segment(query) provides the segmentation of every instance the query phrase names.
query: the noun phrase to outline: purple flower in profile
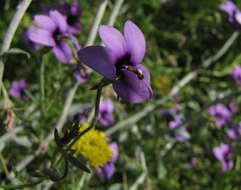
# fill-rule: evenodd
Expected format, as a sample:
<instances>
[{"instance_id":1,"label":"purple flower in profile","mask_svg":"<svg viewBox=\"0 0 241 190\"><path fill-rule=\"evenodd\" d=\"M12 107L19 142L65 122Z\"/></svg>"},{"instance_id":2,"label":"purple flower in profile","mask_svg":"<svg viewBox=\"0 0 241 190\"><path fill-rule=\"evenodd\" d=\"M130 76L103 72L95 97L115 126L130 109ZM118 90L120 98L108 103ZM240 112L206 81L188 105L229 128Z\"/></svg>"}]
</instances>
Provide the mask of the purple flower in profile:
<instances>
[{"instance_id":1,"label":"purple flower in profile","mask_svg":"<svg viewBox=\"0 0 241 190\"><path fill-rule=\"evenodd\" d=\"M115 169L115 165L114 165L118 158L119 154L118 146L117 143L113 143L110 145L114 152L112 159L106 164L102 167L97 169L96 172L99 177L104 180L105 179L109 179L114 175Z\"/></svg>"},{"instance_id":2,"label":"purple flower in profile","mask_svg":"<svg viewBox=\"0 0 241 190\"><path fill-rule=\"evenodd\" d=\"M67 63L71 61L72 57L72 52L71 48L65 41L69 36L67 29L66 17L65 17L57 11L55 9L54 11L50 11L48 16L46 15L36 15L34 18L34 22L40 27L31 29L32 30L27 33L29 39L33 42L38 44L47 46L52 48L52 50L54 54L58 60L64 63Z\"/></svg>"},{"instance_id":3,"label":"purple flower in profile","mask_svg":"<svg viewBox=\"0 0 241 190\"><path fill-rule=\"evenodd\" d=\"M232 169L234 165L233 161L231 160L232 154L232 150L231 145L226 143L223 143L219 146L214 148L213 151L214 154L217 159L221 162L222 166L222 170L225 171Z\"/></svg>"},{"instance_id":4,"label":"purple flower in profile","mask_svg":"<svg viewBox=\"0 0 241 190\"><path fill-rule=\"evenodd\" d=\"M215 119L216 124L217 126L221 126L230 124L230 119L231 121L232 114L231 110L228 109L225 105L221 104L216 104L218 105L211 106L208 111L209 111L209 112Z\"/></svg>"},{"instance_id":5,"label":"purple flower in profile","mask_svg":"<svg viewBox=\"0 0 241 190\"><path fill-rule=\"evenodd\" d=\"M39 50L40 46L40 45L36 43L29 39L29 33L36 31L35 30L35 28L33 27L29 27L25 33L23 34L23 38L25 42L26 42L29 49L34 50Z\"/></svg>"},{"instance_id":6,"label":"purple flower in profile","mask_svg":"<svg viewBox=\"0 0 241 190\"><path fill-rule=\"evenodd\" d=\"M127 21L124 26L124 35L116 29L110 26L102 25L99 29L99 34L106 47L98 46L91 46L81 49L78 53L80 59L83 63L87 65L102 75L106 78L110 80L116 93L124 100L131 103L139 103L147 100L152 97L152 90L150 84L150 74L147 68L140 63L143 59L145 54L146 44L144 36L141 30L131 21Z\"/></svg>"},{"instance_id":7,"label":"purple flower in profile","mask_svg":"<svg viewBox=\"0 0 241 190\"><path fill-rule=\"evenodd\" d=\"M241 66L238 65L235 67L234 68L231 72L231 74L237 84L241 85Z\"/></svg>"},{"instance_id":8,"label":"purple flower in profile","mask_svg":"<svg viewBox=\"0 0 241 190\"><path fill-rule=\"evenodd\" d=\"M113 124L114 122L114 118L113 114L114 108L113 102L109 99L105 99L107 100L103 100L100 102L99 113L99 120L101 124L105 126L109 126Z\"/></svg>"},{"instance_id":9,"label":"purple flower in profile","mask_svg":"<svg viewBox=\"0 0 241 190\"><path fill-rule=\"evenodd\" d=\"M84 67L78 64L74 64L72 65L73 73L73 74L76 80L80 83L84 83L88 81L89 79L89 75Z\"/></svg>"},{"instance_id":10,"label":"purple flower in profile","mask_svg":"<svg viewBox=\"0 0 241 190\"><path fill-rule=\"evenodd\" d=\"M229 0L227 0L227 1L223 3L219 6L222 11L226 12L229 16L229 21L230 23L235 25L238 26L241 24L241 12L233 2Z\"/></svg>"},{"instance_id":11,"label":"purple flower in profile","mask_svg":"<svg viewBox=\"0 0 241 190\"><path fill-rule=\"evenodd\" d=\"M9 92L10 95L20 98L24 100L28 99L27 98L27 96L24 91L27 87L26 81L22 79L18 81L17 80L13 81L10 89Z\"/></svg>"}]
</instances>

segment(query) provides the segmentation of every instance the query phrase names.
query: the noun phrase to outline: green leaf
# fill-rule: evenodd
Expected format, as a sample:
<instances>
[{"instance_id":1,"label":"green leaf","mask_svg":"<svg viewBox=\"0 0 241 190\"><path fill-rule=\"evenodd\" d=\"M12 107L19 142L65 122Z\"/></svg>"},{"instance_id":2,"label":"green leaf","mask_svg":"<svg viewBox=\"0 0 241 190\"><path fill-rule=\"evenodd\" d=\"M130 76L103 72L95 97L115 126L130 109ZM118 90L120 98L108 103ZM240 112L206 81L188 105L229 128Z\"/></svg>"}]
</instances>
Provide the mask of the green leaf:
<instances>
[{"instance_id":1,"label":"green leaf","mask_svg":"<svg viewBox=\"0 0 241 190\"><path fill-rule=\"evenodd\" d=\"M30 53L24 50L17 48L11 48L10 50L3 54L6 55L11 54L9 55L14 54L21 54L25 55L29 60L31 56Z\"/></svg>"},{"instance_id":2,"label":"green leaf","mask_svg":"<svg viewBox=\"0 0 241 190\"><path fill-rule=\"evenodd\" d=\"M65 158L69 161L74 165L80 169L85 171L89 173L90 173L90 169L86 166L86 160L85 162L82 158L81 160L81 156L80 158L77 158L73 156L70 154L65 154Z\"/></svg>"}]
</instances>

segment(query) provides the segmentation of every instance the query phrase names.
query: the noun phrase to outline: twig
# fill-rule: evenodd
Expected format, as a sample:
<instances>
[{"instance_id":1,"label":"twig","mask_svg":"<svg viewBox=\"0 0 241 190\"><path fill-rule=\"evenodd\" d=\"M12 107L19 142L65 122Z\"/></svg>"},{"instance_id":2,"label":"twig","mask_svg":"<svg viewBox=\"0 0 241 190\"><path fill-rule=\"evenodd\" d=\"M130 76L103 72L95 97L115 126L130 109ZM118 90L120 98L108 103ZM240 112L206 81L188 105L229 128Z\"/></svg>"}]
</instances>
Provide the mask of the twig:
<instances>
[{"instance_id":1,"label":"twig","mask_svg":"<svg viewBox=\"0 0 241 190\"><path fill-rule=\"evenodd\" d=\"M236 32L235 31L222 47L215 55L211 57L204 61L203 66L205 68L209 67L213 62L215 62L221 58L229 49L234 42L238 37L240 33L241 32L237 31Z\"/></svg>"},{"instance_id":2,"label":"twig","mask_svg":"<svg viewBox=\"0 0 241 190\"><path fill-rule=\"evenodd\" d=\"M115 4L110 16L108 21L108 25L113 26L115 21L117 17L121 7L124 1L125 0L116 0Z\"/></svg>"},{"instance_id":3,"label":"twig","mask_svg":"<svg viewBox=\"0 0 241 190\"><path fill-rule=\"evenodd\" d=\"M130 190L137 190L139 185L141 185L145 179L147 175L146 171L145 173L144 171L137 179L134 184L130 187Z\"/></svg>"},{"instance_id":4,"label":"twig","mask_svg":"<svg viewBox=\"0 0 241 190\"><path fill-rule=\"evenodd\" d=\"M102 19L106 8L108 3L108 0L103 0L99 6L94 22L91 29L90 33L86 42L85 45L86 46L92 45L96 37L98 30L99 25Z\"/></svg>"},{"instance_id":5,"label":"twig","mask_svg":"<svg viewBox=\"0 0 241 190\"><path fill-rule=\"evenodd\" d=\"M176 94L186 85L198 76L198 71L196 70L189 73L178 83L173 87L170 93L166 96L158 100L147 106L141 111L128 118L125 120L121 121L106 131L106 135L109 136L116 132L117 131L125 127L132 125L138 121L146 116L157 108L167 100L171 98ZM234 32L217 53L206 60L202 62L203 67L208 67L213 63L220 59L228 50L234 42L236 38L237 38L239 33L238 32Z\"/></svg>"}]
</instances>

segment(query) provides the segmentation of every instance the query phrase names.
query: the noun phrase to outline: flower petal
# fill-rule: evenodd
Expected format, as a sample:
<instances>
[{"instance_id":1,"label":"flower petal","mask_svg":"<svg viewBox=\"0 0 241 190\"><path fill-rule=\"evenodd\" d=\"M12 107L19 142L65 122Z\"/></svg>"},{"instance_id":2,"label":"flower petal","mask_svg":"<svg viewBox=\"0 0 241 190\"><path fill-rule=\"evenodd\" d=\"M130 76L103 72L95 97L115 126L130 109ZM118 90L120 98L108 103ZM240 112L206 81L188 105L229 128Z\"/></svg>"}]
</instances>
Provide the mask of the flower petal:
<instances>
[{"instance_id":1,"label":"flower petal","mask_svg":"<svg viewBox=\"0 0 241 190\"><path fill-rule=\"evenodd\" d=\"M152 96L152 90L150 86L151 85L147 83L146 80L139 80L136 75L132 72L125 70L127 71L123 71L122 79L118 80L113 82L113 87L117 94L124 100L131 103L139 103L147 100L151 98Z\"/></svg>"},{"instance_id":2,"label":"flower petal","mask_svg":"<svg viewBox=\"0 0 241 190\"><path fill-rule=\"evenodd\" d=\"M66 17L64 16L56 10L51 10L49 14L54 23L55 23L60 30L62 32L66 32L67 28L67 24Z\"/></svg>"},{"instance_id":3,"label":"flower petal","mask_svg":"<svg viewBox=\"0 0 241 190\"><path fill-rule=\"evenodd\" d=\"M105 77L111 80L114 80L115 78L115 68L111 61L110 60L109 54L107 49L101 46L90 46L85 48L84 48L79 51L78 54L79 57L82 62L90 67Z\"/></svg>"},{"instance_id":4,"label":"flower petal","mask_svg":"<svg viewBox=\"0 0 241 190\"><path fill-rule=\"evenodd\" d=\"M135 65L141 62L142 61L145 54L146 48L146 44L145 40L144 35L140 29L132 22L131 21L127 21L125 24L124 29L124 36L126 40L128 51L132 52L131 53L131 60L134 65Z\"/></svg>"},{"instance_id":5,"label":"flower petal","mask_svg":"<svg viewBox=\"0 0 241 190\"><path fill-rule=\"evenodd\" d=\"M43 29L32 28L32 29L28 31L27 35L30 40L36 43L43 45L52 47L55 46L55 42L52 36L52 33L50 31Z\"/></svg>"},{"instance_id":6,"label":"flower petal","mask_svg":"<svg viewBox=\"0 0 241 190\"><path fill-rule=\"evenodd\" d=\"M37 15L35 16L34 17L34 21L38 26L42 28L50 31L54 31L56 29L56 25L49 16L43 15Z\"/></svg>"},{"instance_id":7,"label":"flower petal","mask_svg":"<svg viewBox=\"0 0 241 190\"><path fill-rule=\"evenodd\" d=\"M119 58L125 54L127 49L126 48L126 43L123 35L118 30L113 27L105 25L101 25L99 28L99 34L101 39L106 46L112 53L115 60Z\"/></svg>"},{"instance_id":8,"label":"flower petal","mask_svg":"<svg viewBox=\"0 0 241 190\"><path fill-rule=\"evenodd\" d=\"M58 45L53 48L53 52L57 59L62 62L65 63L69 63L71 61L72 57L72 52L70 46L65 42L60 42Z\"/></svg>"}]
</instances>

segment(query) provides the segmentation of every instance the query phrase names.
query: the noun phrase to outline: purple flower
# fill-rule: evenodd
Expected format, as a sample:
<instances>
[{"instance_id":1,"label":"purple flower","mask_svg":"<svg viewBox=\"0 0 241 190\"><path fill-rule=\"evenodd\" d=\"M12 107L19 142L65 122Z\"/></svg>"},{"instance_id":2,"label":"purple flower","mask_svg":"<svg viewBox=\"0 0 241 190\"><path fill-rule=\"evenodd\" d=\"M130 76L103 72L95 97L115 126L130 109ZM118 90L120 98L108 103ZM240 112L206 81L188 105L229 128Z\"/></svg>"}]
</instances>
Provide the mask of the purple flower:
<instances>
[{"instance_id":1,"label":"purple flower","mask_svg":"<svg viewBox=\"0 0 241 190\"><path fill-rule=\"evenodd\" d=\"M173 120L168 123L169 127L169 128L173 129L179 127L181 124L182 126L182 120L180 116L176 115L174 116L174 120Z\"/></svg>"},{"instance_id":2,"label":"purple flower","mask_svg":"<svg viewBox=\"0 0 241 190\"><path fill-rule=\"evenodd\" d=\"M81 111L73 115L70 119L70 121L77 123L80 125L81 125L86 122L87 122L88 118L88 116L90 109L88 108L86 108Z\"/></svg>"},{"instance_id":3,"label":"purple flower","mask_svg":"<svg viewBox=\"0 0 241 190\"><path fill-rule=\"evenodd\" d=\"M12 82L11 89L9 90L9 94L11 95L22 99L25 100L27 99L27 96L24 91L26 89L27 85L25 80L22 79L18 81L16 80Z\"/></svg>"},{"instance_id":4,"label":"purple flower","mask_svg":"<svg viewBox=\"0 0 241 190\"><path fill-rule=\"evenodd\" d=\"M232 150L231 145L226 143L223 143L219 146L214 148L213 151L214 154L217 159L221 162L222 166L222 170L225 171L232 169L234 165L233 161L231 160L232 154Z\"/></svg>"},{"instance_id":5,"label":"purple flower","mask_svg":"<svg viewBox=\"0 0 241 190\"><path fill-rule=\"evenodd\" d=\"M80 20L80 18L82 13L82 9L79 2L78 1L74 1L74 2L70 4L66 2L62 2L52 7L46 6L44 7L44 11L48 13L49 12L52 10L56 10L60 12L60 13L66 17L67 27L68 32L71 34L78 34L82 32L82 26L79 20Z\"/></svg>"},{"instance_id":6,"label":"purple flower","mask_svg":"<svg viewBox=\"0 0 241 190\"><path fill-rule=\"evenodd\" d=\"M113 143L110 145L114 152L112 159L106 164L102 167L97 169L96 172L98 176L102 179L109 179L114 175L115 169L115 165L114 165L118 158L119 154L118 146L117 143Z\"/></svg>"},{"instance_id":7,"label":"purple flower","mask_svg":"<svg viewBox=\"0 0 241 190\"><path fill-rule=\"evenodd\" d=\"M229 22L232 24L239 26L241 23L241 12L233 2L229 0L227 0L227 1L223 3L219 6L222 11L226 12L229 16Z\"/></svg>"},{"instance_id":8,"label":"purple flower","mask_svg":"<svg viewBox=\"0 0 241 190\"><path fill-rule=\"evenodd\" d=\"M187 168L194 168L196 165L196 159L192 158L191 161L187 162L186 165Z\"/></svg>"},{"instance_id":9,"label":"purple flower","mask_svg":"<svg viewBox=\"0 0 241 190\"><path fill-rule=\"evenodd\" d=\"M217 126L221 126L229 124L232 116L232 113L225 105L221 104L216 104L218 105L211 106L208 111L209 111L209 112L215 119L216 124Z\"/></svg>"},{"instance_id":10,"label":"purple flower","mask_svg":"<svg viewBox=\"0 0 241 190\"><path fill-rule=\"evenodd\" d=\"M28 33L28 38L32 41L38 44L43 45L50 47L52 47L52 50L54 54L58 60L64 63L67 63L71 61L72 57L72 52L71 48L65 41L69 36L67 29L69 29L67 27L66 18L61 14L57 11L55 10L49 12L49 16L43 15L36 15L34 18L34 22L40 27L38 28L34 28L30 31Z\"/></svg>"},{"instance_id":11,"label":"purple flower","mask_svg":"<svg viewBox=\"0 0 241 190\"><path fill-rule=\"evenodd\" d=\"M106 47L98 46L91 46L84 48L78 52L79 58L87 65L102 75L106 78L110 80L116 93L124 100L131 103L137 103L145 101L152 97L152 90L150 84L150 74L147 68L140 63L143 59L145 54L146 44L142 31L131 21L126 21L124 28L124 35L116 29L110 26L102 25L99 29L99 34Z\"/></svg>"},{"instance_id":12,"label":"purple flower","mask_svg":"<svg viewBox=\"0 0 241 190\"><path fill-rule=\"evenodd\" d=\"M178 129L174 131L173 135L172 135L175 140L179 142L183 142L188 140L190 137L190 136L186 128L184 127L179 127Z\"/></svg>"},{"instance_id":13,"label":"purple flower","mask_svg":"<svg viewBox=\"0 0 241 190\"><path fill-rule=\"evenodd\" d=\"M234 67L234 68L231 72L231 74L237 84L241 85L241 66L236 65L238 66Z\"/></svg>"},{"instance_id":14,"label":"purple flower","mask_svg":"<svg viewBox=\"0 0 241 190\"><path fill-rule=\"evenodd\" d=\"M240 124L236 125L227 131L227 134L230 138L234 140L238 138L241 134L241 123L238 123Z\"/></svg>"},{"instance_id":15,"label":"purple flower","mask_svg":"<svg viewBox=\"0 0 241 190\"><path fill-rule=\"evenodd\" d=\"M113 114L114 108L113 102L109 99L105 99L107 100L103 100L100 102L99 115L99 120L101 124L105 126L109 126L113 124L114 122L114 118Z\"/></svg>"},{"instance_id":16,"label":"purple flower","mask_svg":"<svg viewBox=\"0 0 241 190\"><path fill-rule=\"evenodd\" d=\"M39 50L40 46L41 45L37 44L31 40L29 38L29 33L36 31L35 30L35 28L33 27L29 27L25 33L23 34L23 38L27 44L28 48L34 50Z\"/></svg>"},{"instance_id":17,"label":"purple flower","mask_svg":"<svg viewBox=\"0 0 241 190\"><path fill-rule=\"evenodd\" d=\"M89 79L89 75L84 67L78 64L73 64L72 67L73 70L73 74L75 78L78 82L83 83L87 82Z\"/></svg>"}]
</instances>

